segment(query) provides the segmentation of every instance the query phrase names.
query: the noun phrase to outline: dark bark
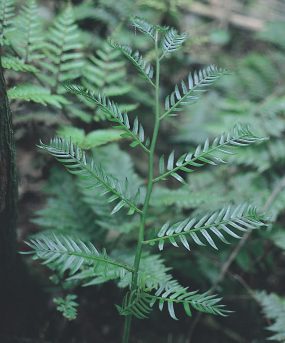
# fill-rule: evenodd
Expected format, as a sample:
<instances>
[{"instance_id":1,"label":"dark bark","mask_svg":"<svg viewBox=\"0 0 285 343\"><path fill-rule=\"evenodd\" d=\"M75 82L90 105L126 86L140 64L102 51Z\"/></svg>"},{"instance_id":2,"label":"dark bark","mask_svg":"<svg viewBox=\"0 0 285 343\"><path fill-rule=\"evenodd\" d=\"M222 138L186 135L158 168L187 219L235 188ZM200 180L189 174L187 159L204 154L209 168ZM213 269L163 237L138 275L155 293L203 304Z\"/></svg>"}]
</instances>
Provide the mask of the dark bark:
<instances>
[{"instance_id":1,"label":"dark bark","mask_svg":"<svg viewBox=\"0 0 285 343\"><path fill-rule=\"evenodd\" d=\"M39 332L42 325L42 308L44 308L45 298L38 284L30 274L17 251L16 227L17 223L17 180L15 156L15 145L12 124L12 118L6 88L1 61L1 49L0 52L0 343L21 342L23 337L39 337Z\"/></svg>"},{"instance_id":2,"label":"dark bark","mask_svg":"<svg viewBox=\"0 0 285 343\"><path fill-rule=\"evenodd\" d=\"M9 288L12 281L16 263L16 232L17 210L17 181L15 159L15 147L10 107L7 95L5 82L1 60L1 50L0 52L0 272L1 288Z\"/></svg>"}]
</instances>

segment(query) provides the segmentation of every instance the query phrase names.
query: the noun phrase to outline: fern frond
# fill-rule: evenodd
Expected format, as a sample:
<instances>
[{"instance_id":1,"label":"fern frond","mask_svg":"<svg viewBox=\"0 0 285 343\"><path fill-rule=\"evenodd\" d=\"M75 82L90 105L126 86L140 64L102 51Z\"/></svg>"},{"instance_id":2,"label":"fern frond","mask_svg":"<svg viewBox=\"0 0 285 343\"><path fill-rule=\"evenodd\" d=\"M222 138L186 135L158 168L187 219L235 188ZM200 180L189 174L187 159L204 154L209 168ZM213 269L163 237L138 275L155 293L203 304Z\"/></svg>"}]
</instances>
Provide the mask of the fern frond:
<instances>
[{"instance_id":1,"label":"fern frond","mask_svg":"<svg viewBox=\"0 0 285 343\"><path fill-rule=\"evenodd\" d=\"M9 99L20 99L26 101L30 101L42 104L43 105L52 105L58 108L60 108L64 105L68 104L68 101L62 96L54 94L51 94L50 90L47 89L40 86L35 85L31 84L21 84L8 90L8 95Z\"/></svg>"},{"instance_id":2,"label":"fern frond","mask_svg":"<svg viewBox=\"0 0 285 343\"><path fill-rule=\"evenodd\" d=\"M152 310L152 308L150 304L153 299L153 297L147 293L138 289L133 291L127 292L123 300L123 302L121 306L117 305L116 306L120 315L125 316L132 315L139 319L143 319L147 318Z\"/></svg>"},{"instance_id":3,"label":"fern frond","mask_svg":"<svg viewBox=\"0 0 285 343\"><path fill-rule=\"evenodd\" d=\"M138 51L134 52L132 50L129 46L121 45L117 43L113 42L109 42L113 47L121 52L135 67L142 75L147 81L149 81L152 86L155 87L155 85L151 79L153 78L153 68L151 64L146 62Z\"/></svg>"},{"instance_id":4,"label":"fern frond","mask_svg":"<svg viewBox=\"0 0 285 343\"><path fill-rule=\"evenodd\" d=\"M20 13L16 19L17 33L16 40L16 44L14 43L15 48L19 54L23 58L23 62L28 63L32 61L38 60L44 57L42 50L44 46L43 38L43 34L40 22L38 10L38 6L36 0L28 0L26 5L23 6Z\"/></svg>"},{"instance_id":5,"label":"fern frond","mask_svg":"<svg viewBox=\"0 0 285 343\"><path fill-rule=\"evenodd\" d=\"M175 280L171 280L166 287L159 288L153 296L148 289L128 292L124 298L122 306L117 306L120 314L125 316L132 315L139 319L143 319L147 318L155 303L158 303L161 312L166 304L170 317L173 319L178 320L175 313L174 305L182 305L186 314L191 317L192 313L191 308L201 312L217 315L226 316L230 311L224 310L224 305L218 304L222 298L217 298L216 295L210 295L208 292L200 294L196 291L188 291L188 288L180 286Z\"/></svg>"},{"instance_id":6,"label":"fern frond","mask_svg":"<svg viewBox=\"0 0 285 343\"><path fill-rule=\"evenodd\" d=\"M72 6L69 4L62 14L55 20L54 24L50 29L47 37L46 50L45 52L48 59L46 62L41 62L42 66L50 72L51 76L42 76L43 80L48 83L54 92L60 92L63 90L59 83L69 80L73 80L81 75L81 69L84 64L82 49L82 45L80 42L80 32L75 22L73 12Z\"/></svg>"},{"instance_id":7,"label":"fern frond","mask_svg":"<svg viewBox=\"0 0 285 343\"><path fill-rule=\"evenodd\" d=\"M96 55L89 57L84 66L82 72L82 78L81 82L83 87L91 90L97 92L103 92L107 97L114 96L118 96L127 94L130 90L130 85L125 81L126 73L125 62L121 59L121 55L119 51L113 49L111 45L106 42L104 42L96 52Z\"/></svg>"},{"instance_id":8,"label":"fern frond","mask_svg":"<svg viewBox=\"0 0 285 343\"><path fill-rule=\"evenodd\" d=\"M170 28L166 33L162 41L162 49L163 53L161 57L159 58L161 59L166 55L175 51L176 51L181 48L182 45L185 41L187 37L187 35L186 33L178 34L176 30L172 28Z\"/></svg>"},{"instance_id":9,"label":"fern frond","mask_svg":"<svg viewBox=\"0 0 285 343\"><path fill-rule=\"evenodd\" d=\"M3 68L8 69L15 71L36 73L38 70L35 66L28 64L24 63L23 61L18 58L11 56L3 56L2 59L2 64Z\"/></svg>"},{"instance_id":10,"label":"fern frond","mask_svg":"<svg viewBox=\"0 0 285 343\"><path fill-rule=\"evenodd\" d=\"M47 201L45 206L35 212L35 218L31 221L37 224L46 232L56 232L61 234L65 234L85 240L86 239L98 239L98 236L93 233L99 234L102 233L101 227L96 223L97 216L84 201L84 197L81 192L81 187L79 187L78 182L74 182L74 178L63 170L59 169L56 169L51 172L45 192L47 196Z\"/></svg>"},{"instance_id":11,"label":"fern frond","mask_svg":"<svg viewBox=\"0 0 285 343\"><path fill-rule=\"evenodd\" d=\"M274 340L280 342L285 342L285 299L273 293L269 294L264 291L261 292L256 292L255 295L258 301L261 305L264 313L267 318L272 320L274 322L266 328L270 331L274 334L268 340Z\"/></svg>"},{"instance_id":12,"label":"fern frond","mask_svg":"<svg viewBox=\"0 0 285 343\"><path fill-rule=\"evenodd\" d=\"M163 250L165 242L169 242L176 247L178 247L179 242L187 249L190 251L190 247L188 241L189 239L198 245L203 246L207 244L215 249L218 249L215 242L212 237L214 237L225 243L229 243L224 236L225 233L230 236L238 239L242 238L236 233L241 232L247 232L248 230L257 229L265 225L264 222L264 217L258 213L256 208L250 205L245 204L234 207L229 206L221 209L221 210L209 213L200 218L188 218L180 222L170 225L169 222L163 225L156 238L144 241L145 244L158 244L160 250ZM206 244L200 239L201 238L205 239Z\"/></svg>"},{"instance_id":13,"label":"fern frond","mask_svg":"<svg viewBox=\"0 0 285 343\"><path fill-rule=\"evenodd\" d=\"M132 19L132 24L134 27L136 29L145 34L149 36L154 40L155 40L156 31L157 27L149 23L145 20L144 19L139 17L136 17Z\"/></svg>"},{"instance_id":14,"label":"fern frond","mask_svg":"<svg viewBox=\"0 0 285 343\"><path fill-rule=\"evenodd\" d=\"M43 264L49 266L53 269L57 269L61 273L68 271L70 275L73 275L79 271L83 265L92 266L93 270L96 271L96 269L104 270L108 271L108 268L119 269L123 274L127 271L132 272L134 268L110 258L105 251L99 252L91 242L85 243L80 240L76 240L70 237L61 235L54 235L42 234L41 236L35 239L31 239L26 243L33 251L28 254L33 254L34 259L38 259L43 260Z\"/></svg>"},{"instance_id":15,"label":"fern frond","mask_svg":"<svg viewBox=\"0 0 285 343\"><path fill-rule=\"evenodd\" d=\"M178 85L176 85L174 90L171 94L166 97L165 102L165 111L160 118L162 119L169 115L175 115L175 113L181 111L183 106L188 105L198 100L201 93L205 92L213 83L219 79L224 75L228 73L226 70L217 67L213 65L208 66L208 67L198 71L199 72L195 71L193 74L189 73L187 84L183 80L181 83L180 90Z\"/></svg>"},{"instance_id":16,"label":"fern frond","mask_svg":"<svg viewBox=\"0 0 285 343\"><path fill-rule=\"evenodd\" d=\"M87 159L84 151L69 141L59 138L55 138L51 140L49 145L46 145L41 142L39 148L43 149L53 156L66 167L66 168L71 174L75 174L84 179L87 184L86 187L95 187L103 189L103 194L111 194L107 201L110 203L115 201L119 201L113 209L112 214L116 213L125 206L129 207L129 214L133 214L135 212L141 213L141 211L136 205L140 196L140 188L135 195L130 194L128 179L123 181L119 181L106 173L102 166L97 166L92 159L88 160Z\"/></svg>"},{"instance_id":17,"label":"fern frond","mask_svg":"<svg viewBox=\"0 0 285 343\"><path fill-rule=\"evenodd\" d=\"M13 19L12 19L14 15L14 0L1 0L0 5L0 46L4 44L6 44L7 36L6 38L7 33L8 33L14 29L13 26Z\"/></svg>"},{"instance_id":18,"label":"fern frond","mask_svg":"<svg viewBox=\"0 0 285 343\"><path fill-rule=\"evenodd\" d=\"M221 156L234 154L233 148L247 146L255 143L264 141L267 138L261 138L254 135L250 130L248 126L242 125L236 125L231 132L227 133L215 138L212 144L210 146L208 138L203 145L200 145L196 148L194 153L187 153L182 155L175 164L174 157L174 151L169 155L166 167L165 165L164 156L161 157L159 163L159 170L161 175L155 178L154 182L161 180L165 180L169 175L181 182L184 182L183 178L176 172L181 171L189 173L194 171L193 167L195 168L199 168L205 165L217 165L221 163L228 163L222 159Z\"/></svg>"},{"instance_id":19,"label":"fern frond","mask_svg":"<svg viewBox=\"0 0 285 343\"><path fill-rule=\"evenodd\" d=\"M65 318L69 320L73 320L76 319L77 315L77 311L78 303L76 302L77 296L74 294L68 294L65 298L59 297L53 299L53 301L57 306L57 310L62 313L62 314Z\"/></svg>"},{"instance_id":20,"label":"fern frond","mask_svg":"<svg viewBox=\"0 0 285 343\"><path fill-rule=\"evenodd\" d=\"M192 316L191 307L197 311L215 315L226 316L230 311L224 309L224 305L219 304L221 298L217 298L216 295L212 295L207 292L203 293L198 293L198 291L188 291L188 287L183 287L175 280L171 280L166 287L162 287L156 291L155 295L152 295L152 306L157 302L161 311L162 311L165 304L167 305L169 314L175 320L179 319L176 316L174 306L179 304L183 305L185 312L188 316Z\"/></svg>"},{"instance_id":21,"label":"fern frond","mask_svg":"<svg viewBox=\"0 0 285 343\"><path fill-rule=\"evenodd\" d=\"M97 94L89 90L83 88L77 85L65 84L65 88L72 93L85 97L88 100L94 103L98 106L105 112L108 114L107 119L117 124L115 128L121 129L125 131L124 138L130 138L134 141L130 144L132 148L139 145L147 152L149 152L148 146L150 145L149 139L145 137L144 129L142 125L139 123L137 117L134 121L132 126L131 126L129 118L127 114L122 112L117 104L99 93Z\"/></svg>"},{"instance_id":22,"label":"fern frond","mask_svg":"<svg viewBox=\"0 0 285 343\"><path fill-rule=\"evenodd\" d=\"M88 58L82 70L81 84L84 88L89 89L97 93L102 93L109 97L127 95L131 90L131 86L129 82L127 82L126 75L126 64L121 55L122 55L119 50L115 50L108 42L104 42L97 51L95 55ZM108 115L94 104L82 97L80 98L88 108L90 108L96 112L94 119L97 121L106 120L108 119ZM123 104L119 103L118 106L126 112L130 111L137 108L137 104L129 103ZM74 113L74 108L72 107L69 109Z\"/></svg>"}]
</instances>

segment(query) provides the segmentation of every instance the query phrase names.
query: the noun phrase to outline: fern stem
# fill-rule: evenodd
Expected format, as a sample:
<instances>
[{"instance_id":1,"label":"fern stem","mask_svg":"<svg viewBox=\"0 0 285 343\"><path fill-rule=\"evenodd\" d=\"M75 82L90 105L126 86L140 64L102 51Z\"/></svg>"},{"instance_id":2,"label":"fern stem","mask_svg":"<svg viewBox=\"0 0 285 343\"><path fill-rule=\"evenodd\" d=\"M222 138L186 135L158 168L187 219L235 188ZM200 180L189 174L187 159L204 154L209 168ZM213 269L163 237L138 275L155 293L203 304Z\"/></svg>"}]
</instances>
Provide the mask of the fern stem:
<instances>
[{"instance_id":1,"label":"fern stem","mask_svg":"<svg viewBox=\"0 0 285 343\"><path fill-rule=\"evenodd\" d=\"M144 239L145 230L145 226L149 205L154 182L153 183L154 169L154 155L156 146L160 123L160 86L159 88L160 80L160 62L159 58L158 37L158 31L156 31L155 43L156 59L156 69L155 92L155 120L151 143L149 154L148 167L148 179L147 190L142 212L141 217L138 239L135 258L134 265L134 272L132 278L131 291L135 291L138 287L138 274L142 252ZM124 332L123 337L123 343L128 343L130 334L132 315L128 315L125 320Z\"/></svg>"}]
</instances>

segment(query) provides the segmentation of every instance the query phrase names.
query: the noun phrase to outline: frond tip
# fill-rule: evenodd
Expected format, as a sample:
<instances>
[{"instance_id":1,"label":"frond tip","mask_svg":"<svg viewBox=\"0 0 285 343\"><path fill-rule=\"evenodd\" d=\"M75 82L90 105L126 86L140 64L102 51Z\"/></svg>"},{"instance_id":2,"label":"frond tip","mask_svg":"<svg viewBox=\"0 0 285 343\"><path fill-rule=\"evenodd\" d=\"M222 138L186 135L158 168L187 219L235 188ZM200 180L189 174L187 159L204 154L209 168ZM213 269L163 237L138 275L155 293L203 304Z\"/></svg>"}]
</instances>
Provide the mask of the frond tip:
<instances>
[{"instance_id":1,"label":"frond tip","mask_svg":"<svg viewBox=\"0 0 285 343\"><path fill-rule=\"evenodd\" d=\"M157 243L161 251L164 247L165 242L169 242L176 247L178 247L180 242L186 249L190 251L189 240L193 241L196 245L204 246L207 244L217 250L218 249L213 237L218 240L224 243L229 243L225 237L224 234L237 239L241 238L237 233L260 228L265 225L265 220L263 215L258 213L257 209L250 205L245 204L234 207L229 206L217 211L209 213L200 218L187 218L180 222L171 225L167 222L158 233L156 238L145 241L143 243L152 245Z\"/></svg>"},{"instance_id":2,"label":"frond tip","mask_svg":"<svg viewBox=\"0 0 285 343\"><path fill-rule=\"evenodd\" d=\"M239 147L243 147L266 140L267 138L255 136L246 125L237 125L228 133L224 133L220 136L215 138L212 144L210 144L208 138L204 144L198 146L193 153L186 153L179 157L177 161L175 162L174 150L169 156L165 167L164 155L161 157L159 163L159 169L160 175L154 179L154 182L164 180L169 176L171 176L183 183L184 179L177 173L181 171L189 173L193 172L198 168L208 165L218 165L222 163L228 163L223 158L224 155L230 155L235 154L234 148Z\"/></svg>"},{"instance_id":3,"label":"frond tip","mask_svg":"<svg viewBox=\"0 0 285 343\"><path fill-rule=\"evenodd\" d=\"M113 209L112 214L116 213L125 206L129 208L128 214L132 214L136 212L141 213L141 210L136 205L140 199L140 189L136 190L136 194L133 194L130 190L128 179L121 181L118 180L112 176L107 174L105 170L100 165L96 165L92 159L87 159L85 152L83 151L77 146L70 141L59 138L55 138L51 140L49 146L40 142L39 148L46 151L53 156L66 167L66 168L70 173L78 176L85 180L86 187L90 188L94 187L102 189L102 194L111 194L108 199L109 204L110 202L119 201Z\"/></svg>"}]
</instances>

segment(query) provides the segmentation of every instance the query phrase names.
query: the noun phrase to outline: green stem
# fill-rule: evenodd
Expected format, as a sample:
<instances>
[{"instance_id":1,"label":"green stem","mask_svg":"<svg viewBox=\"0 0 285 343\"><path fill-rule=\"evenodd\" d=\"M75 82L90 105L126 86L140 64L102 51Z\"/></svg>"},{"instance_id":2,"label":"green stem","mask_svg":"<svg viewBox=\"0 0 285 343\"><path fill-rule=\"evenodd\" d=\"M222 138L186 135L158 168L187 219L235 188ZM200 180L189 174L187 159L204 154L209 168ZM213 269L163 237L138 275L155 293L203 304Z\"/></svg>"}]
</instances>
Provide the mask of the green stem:
<instances>
[{"instance_id":1,"label":"green stem","mask_svg":"<svg viewBox=\"0 0 285 343\"><path fill-rule=\"evenodd\" d=\"M138 275L140 262L142 254L143 244L144 240L145 226L151 195L153 187L154 165L154 154L159 130L160 122L160 94L159 90L160 76L160 63L159 59L158 38L158 32L156 32L155 46L156 56L156 70L155 93L155 120L153 132L149 154L148 167L148 179L147 190L142 212L141 217L138 239L136 252L134 264L134 272L132 278L131 291L137 290L138 285ZM122 343L128 343L130 334L132 315L127 315L125 321L123 339Z\"/></svg>"}]
</instances>

